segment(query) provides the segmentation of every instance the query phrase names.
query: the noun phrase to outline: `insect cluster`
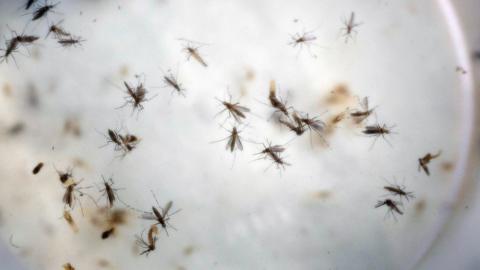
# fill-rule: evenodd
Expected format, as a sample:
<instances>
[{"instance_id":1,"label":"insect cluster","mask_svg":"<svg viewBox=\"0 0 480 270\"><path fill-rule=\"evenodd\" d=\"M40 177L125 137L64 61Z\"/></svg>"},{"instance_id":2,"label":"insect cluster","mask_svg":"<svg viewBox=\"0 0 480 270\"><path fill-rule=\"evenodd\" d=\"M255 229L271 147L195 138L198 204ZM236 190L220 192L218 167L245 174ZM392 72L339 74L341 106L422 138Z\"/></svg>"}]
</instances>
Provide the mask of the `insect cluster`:
<instances>
[{"instance_id":1,"label":"insect cluster","mask_svg":"<svg viewBox=\"0 0 480 270\"><path fill-rule=\"evenodd\" d=\"M285 171L288 166L295 166L286 160L287 145L296 138L303 136L310 136L310 143L313 148L312 137L318 139L324 147L330 148L328 130L343 121L350 120L363 136L373 138L370 148L372 148L380 137L391 145L387 137L394 134L394 126L369 121L376 112L376 107L370 106L368 97L361 98L355 108L347 108L330 120L321 118L317 113L310 113L288 104L281 94L276 79L265 83L263 103L270 108L271 116L265 116L265 122L286 131L293 138L287 143L281 144L273 143L269 138L262 143L244 139L242 131L250 126L245 122L255 113L240 100L236 100L229 94L228 100L215 98L221 108L215 117L225 118L218 124L225 130L227 136L214 142L226 141L225 150L234 154L244 150L244 142L262 146L253 155L259 160L267 160L280 171ZM118 194L121 189L116 188L112 177L105 180L104 176L97 191L99 198L95 198L89 191L94 187L84 185L84 180L76 178L71 167L61 171L55 168L63 193L62 201L63 207L63 219L75 233L80 229L74 218L74 212L78 204L84 216L83 198L87 198L94 206L105 210L107 222L98 237L105 241L118 233L118 225L123 223L121 211L134 211L143 222L149 222L145 229L135 236L135 243L140 250L138 254L147 256L156 250L162 230L169 236L169 229L177 230L170 224L171 218L181 210L173 210L173 201L167 201L162 207L152 191L155 204L147 211L132 206L121 199ZM117 109L128 107L138 115L156 95L150 95L150 88L146 86L145 76L136 75L134 81L123 81L123 102ZM112 146L114 151L122 159L139 147L142 140L139 136L122 129L104 128L105 146ZM387 214L396 219L396 215L404 215L403 202L415 199L413 191L408 191L404 185L389 184L383 187L388 198L379 200L373 208L387 207ZM6 40L0 63L11 58L15 60L14 56L20 49L36 43L41 38L33 35L18 34L12 30L12 37ZM52 37L63 47L78 47L84 41L81 37L73 35L62 27L63 20L49 25L45 37ZM31 10L31 21L37 21L45 18L56 9L59 3L51 4L47 3L41 4L36 0L28 0L24 6L25 10ZM208 68L209 65L200 50L205 44L182 39L185 43L182 51L187 54L187 59L192 59L203 68ZM187 91L177 77L169 70L160 76L162 81L172 92L187 98ZM317 39L313 32L305 32L300 34L291 35L289 45L295 48L312 45ZM357 34L356 29L362 24L355 21L355 14L353 11L341 30L346 43ZM441 155L440 151L435 154L428 153L418 159L418 170L430 175L429 163ZM46 166L44 162L39 162L30 172L35 175L42 173ZM76 269L69 263L65 263L63 269ZM105 199L102 205L97 204L101 198Z\"/></svg>"},{"instance_id":2,"label":"insect cluster","mask_svg":"<svg viewBox=\"0 0 480 270\"><path fill-rule=\"evenodd\" d=\"M0 57L0 64L4 61L7 62L11 58L16 64L15 55L16 53L20 53L20 48L24 48L28 50L28 46L36 44L40 37L35 35L19 34L15 31L11 30L12 37L5 40L5 48L0 50L4 52ZM62 20L55 24L50 24L46 33L45 38L49 37L50 33L56 39L57 43L63 47L76 47L81 45L81 43L85 41L79 36L74 36L59 25L64 21ZM61 3L59 2L52 4L46 2L42 4L37 0L29 0L24 6L25 11L30 11L32 12L26 15L31 15L31 23L42 20L47 20L48 15L55 12L56 7Z\"/></svg>"}]
</instances>

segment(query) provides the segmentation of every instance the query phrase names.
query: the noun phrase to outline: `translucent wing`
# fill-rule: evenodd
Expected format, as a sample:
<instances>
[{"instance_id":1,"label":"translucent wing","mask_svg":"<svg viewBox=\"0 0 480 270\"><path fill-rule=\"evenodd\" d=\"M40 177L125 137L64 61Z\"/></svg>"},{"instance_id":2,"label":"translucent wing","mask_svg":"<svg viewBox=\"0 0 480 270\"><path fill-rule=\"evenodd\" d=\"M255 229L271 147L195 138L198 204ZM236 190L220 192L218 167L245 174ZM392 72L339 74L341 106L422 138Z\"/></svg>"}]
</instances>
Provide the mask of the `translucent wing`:
<instances>
[{"instance_id":1,"label":"translucent wing","mask_svg":"<svg viewBox=\"0 0 480 270\"><path fill-rule=\"evenodd\" d=\"M150 220L157 220L156 216L152 213L151 212L147 213L143 213L140 217L141 219Z\"/></svg>"},{"instance_id":2,"label":"translucent wing","mask_svg":"<svg viewBox=\"0 0 480 270\"><path fill-rule=\"evenodd\" d=\"M162 216L165 218L171 208L173 204L172 200L171 202L170 200L165 206L162 212Z\"/></svg>"},{"instance_id":3,"label":"translucent wing","mask_svg":"<svg viewBox=\"0 0 480 270\"><path fill-rule=\"evenodd\" d=\"M361 106L364 111L368 111L369 107L368 97L364 97L360 103Z\"/></svg>"},{"instance_id":4,"label":"translucent wing","mask_svg":"<svg viewBox=\"0 0 480 270\"><path fill-rule=\"evenodd\" d=\"M235 144L236 144L238 149L241 151L243 151L243 146L239 136L237 135L235 139Z\"/></svg>"}]
</instances>

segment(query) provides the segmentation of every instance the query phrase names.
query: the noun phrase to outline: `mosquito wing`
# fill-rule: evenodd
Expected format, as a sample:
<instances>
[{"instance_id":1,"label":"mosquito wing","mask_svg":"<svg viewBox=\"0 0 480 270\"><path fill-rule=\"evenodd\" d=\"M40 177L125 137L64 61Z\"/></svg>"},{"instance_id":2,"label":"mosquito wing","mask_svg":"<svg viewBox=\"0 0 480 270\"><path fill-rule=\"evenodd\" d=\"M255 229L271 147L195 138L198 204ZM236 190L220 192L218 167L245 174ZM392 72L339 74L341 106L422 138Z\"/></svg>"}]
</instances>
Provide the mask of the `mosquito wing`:
<instances>
[{"instance_id":1,"label":"mosquito wing","mask_svg":"<svg viewBox=\"0 0 480 270\"><path fill-rule=\"evenodd\" d=\"M173 204L173 203L174 202L171 201L167 202L167 203L163 209L162 214L163 217L165 218L168 214L169 210L172 208Z\"/></svg>"}]
</instances>

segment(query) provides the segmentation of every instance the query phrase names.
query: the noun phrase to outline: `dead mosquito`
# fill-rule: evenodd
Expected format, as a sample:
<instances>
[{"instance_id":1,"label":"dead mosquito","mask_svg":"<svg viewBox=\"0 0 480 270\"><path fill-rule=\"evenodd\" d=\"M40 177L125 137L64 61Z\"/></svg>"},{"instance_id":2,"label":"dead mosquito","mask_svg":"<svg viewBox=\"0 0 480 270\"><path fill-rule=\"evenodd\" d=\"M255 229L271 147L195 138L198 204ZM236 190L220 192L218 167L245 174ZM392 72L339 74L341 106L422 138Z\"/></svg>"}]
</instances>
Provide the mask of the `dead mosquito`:
<instances>
[{"instance_id":1,"label":"dead mosquito","mask_svg":"<svg viewBox=\"0 0 480 270\"><path fill-rule=\"evenodd\" d=\"M291 165L292 164L285 162L283 158L281 157L279 153L275 152L269 152L267 156L268 156L276 167L281 170L282 168L284 171L286 165L287 166Z\"/></svg>"},{"instance_id":2,"label":"dead mosquito","mask_svg":"<svg viewBox=\"0 0 480 270\"><path fill-rule=\"evenodd\" d=\"M34 168L32 171L33 174L35 175L39 173L42 168L43 168L44 164L43 162L39 162Z\"/></svg>"},{"instance_id":3,"label":"dead mosquito","mask_svg":"<svg viewBox=\"0 0 480 270\"><path fill-rule=\"evenodd\" d=\"M394 185L390 185L384 186L384 189L389 192L391 192L389 193L394 196L398 196L401 198L405 198L408 202L410 198L411 199L415 198L415 195L414 197L413 192L406 191L406 187L395 184Z\"/></svg>"},{"instance_id":4,"label":"dead mosquito","mask_svg":"<svg viewBox=\"0 0 480 270\"><path fill-rule=\"evenodd\" d=\"M129 152L136 148L137 145L140 141L140 139L136 136L132 134L128 134L124 135L119 135L119 137L126 151L125 150L125 155L128 151Z\"/></svg>"},{"instance_id":5,"label":"dead mosquito","mask_svg":"<svg viewBox=\"0 0 480 270\"><path fill-rule=\"evenodd\" d=\"M51 33L58 39L62 39L66 38L71 37L71 34L69 33L60 26L60 24L64 21L62 20L58 22L58 23L50 25L46 36L47 38Z\"/></svg>"},{"instance_id":6,"label":"dead mosquito","mask_svg":"<svg viewBox=\"0 0 480 270\"><path fill-rule=\"evenodd\" d=\"M364 130L362 131L365 135L375 137L375 138L371 146L371 148L373 147L376 141L379 137L381 137L390 145L391 145L389 141L386 139L386 135L393 134L392 129L394 126L389 127L385 124L381 125L377 123L377 124L369 126L366 126Z\"/></svg>"},{"instance_id":7,"label":"dead mosquito","mask_svg":"<svg viewBox=\"0 0 480 270\"><path fill-rule=\"evenodd\" d=\"M149 220L153 220L157 222L154 225L160 224L161 226L165 231L168 237L168 232L167 227L174 228L172 229L176 230L169 222L170 218L181 210L180 208L172 213L169 213L173 205L172 201L167 202L167 204L163 207L165 208L160 207L158 201L154 193L152 191L152 193L157 204L158 209L154 206L152 206L152 212L148 212L144 213L141 217L143 219ZM161 211L157 210L160 209Z\"/></svg>"},{"instance_id":8,"label":"dead mosquito","mask_svg":"<svg viewBox=\"0 0 480 270\"><path fill-rule=\"evenodd\" d=\"M15 62L15 59L13 53L17 52L19 43L17 39L11 38L13 39L7 40L5 41L6 47L5 49L0 49L4 52L2 56L0 56L0 62L1 64L4 60L5 61L8 63L8 58L11 57Z\"/></svg>"},{"instance_id":9,"label":"dead mosquito","mask_svg":"<svg viewBox=\"0 0 480 270\"><path fill-rule=\"evenodd\" d=\"M282 113L286 116L289 117L289 113L285 103L276 97L276 84L274 80L271 80L270 82L269 93L269 100L272 107L274 108L278 111Z\"/></svg>"},{"instance_id":10,"label":"dead mosquito","mask_svg":"<svg viewBox=\"0 0 480 270\"><path fill-rule=\"evenodd\" d=\"M428 165L430 162L432 160L439 157L441 154L441 150L436 154L432 155L431 153L427 153L424 157L418 159L418 163L419 163L418 167L418 171L421 171L421 169L428 175L430 175L430 171L429 170Z\"/></svg>"},{"instance_id":11,"label":"dead mosquito","mask_svg":"<svg viewBox=\"0 0 480 270\"><path fill-rule=\"evenodd\" d=\"M395 213L397 213L401 215L403 215L403 212L400 210L399 205L401 205L401 202L392 200L393 199L385 199L387 200L380 201L379 200L375 206L375 208L378 208L385 205L386 206L388 207L388 211L387 211L386 215L391 214L396 221Z\"/></svg>"},{"instance_id":12,"label":"dead mosquito","mask_svg":"<svg viewBox=\"0 0 480 270\"><path fill-rule=\"evenodd\" d=\"M79 184L83 181L75 182L73 179L65 188L65 192L62 200L66 207L68 206L69 208L73 210L75 206L75 202L78 202L82 211L82 215L83 213L83 207L81 203L81 201L77 196L77 195L81 197L85 196L85 195L96 205L97 205L95 199L88 194L82 191L83 189L87 189L91 187L80 187Z\"/></svg>"},{"instance_id":13,"label":"dead mosquito","mask_svg":"<svg viewBox=\"0 0 480 270\"><path fill-rule=\"evenodd\" d=\"M107 136L103 135L106 137L107 141L108 142L104 145L99 147L104 147L110 143L114 144L114 151L118 151L123 152L122 156L124 156L129 152L135 149L138 144L140 140L136 135L130 134L128 133L123 135L118 132L120 131L111 130L113 129L108 129L107 134Z\"/></svg>"},{"instance_id":14,"label":"dead mosquito","mask_svg":"<svg viewBox=\"0 0 480 270\"><path fill-rule=\"evenodd\" d=\"M227 137L216 141L211 142L214 143L219 142L228 139L228 141L226 145L226 150L232 152L233 152L237 149L241 151L243 151L243 146L240 135L238 135L242 132L237 130L237 129L238 128L234 126L231 131L226 129L225 130L231 134Z\"/></svg>"},{"instance_id":15,"label":"dead mosquito","mask_svg":"<svg viewBox=\"0 0 480 270\"><path fill-rule=\"evenodd\" d=\"M187 59L188 61L191 57L193 58L203 66L206 67L208 67L207 63L204 60L198 51L200 47L204 46L206 44L201 44L197 42L193 42L189 40L181 39L179 40L186 41L187 43L183 49L187 54ZM195 44L199 44L197 46L193 45Z\"/></svg>"},{"instance_id":16,"label":"dead mosquito","mask_svg":"<svg viewBox=\"0 0 480 270\"><path fill-rule=\"evenodd\" d=\"M255 154L256 155L264 155L265 157L269 155L281 153L285 151L286 150L284 146L280 145L272 145L272 143L268 141L267 140L267 144L263 143L263 150Z\"/></svg>"},{"instance_id":17,"label":"dead mosquito","mask_svg":"<svg viewBox=\"0 0 480 270\"><path fill-rule=\"evenodd\" d=\"M70 37L61 38L56 41L64 48L70 47L74 47L81 46L81 43L85 41L85 40L80 37L74 37L70 36Z\"/></svg>"},{"instance_id":18,"label":"dead mosquito","mask_svg":"<svg viewBox=\"0 0 480 270\"><path fill-rule=\"evenodd\" d=\"M144 254L148 257L149 253L155 250L156 246L156 241L157 243L158 238L157 236L159 232L157 227L156 225L152 225L149 230L147 235L147 239L146 242L143 238L143 233L142 231L142 235L138 236L137 234L136 238L137 238L136 242L139 247L143 249L143 250L140 254L140 255L144 255Z\"/></svg>"},{"instance_id":19,"label":"dead mosquito","mask_svg":"<svg viewBox=\"0 0 480 270\"><path fill-rule=\"evenodd\" d=\"M107 201L108 208L112 208L113 207L115 202L118 198L117 191L121 189L118 189L113 187L114 183L112 178L110 177L107 181L102 175L103 184L104 188L100 190L102 198L104 196L106 197Z\"/></svg>"},{"instance_id":20,"label":"dead mosquito","mask_svg":"<svg viewBox=\"0 0 480 270\"><path fill-rule=\"evenodd\" d=\"M357 27L361 25L363 23L355 23L355 13L353 12L352 11L350 17L347 22L346 18L343 23L344 23L344 27L341 28L341 31L343 35L345 38L345 43L347 43L349 39L353 39L353 35L359 33L354 29Z\"/></svg>"},{"instance_id":21,"label":"dead mosquito","mask_svg":"<svg viewBox=\"0 0 480 270\"><path fill-rule=\"evenodd\" d=\"M59 179L62 184L67 184L67 185L72 182L73 182L73 169L71 168L69 168L65 171L61 171L55 168L55 165L54 167L58 175ZM70 183L67 183L68 182Z\"/></svg>"},{"instance_id":22,"label":"dead mosquito","mask_svg":"<svg viewBox=\"0 0 480 270\"><path fill-rule=\"evenodd\" d=\"M125 81L123 82L125 87L127 95L124 97L125 101L125 103L121 106L117 108L122 108L130 104L133 108L133 113L136 109L138 112L144 109L143 104L144 103L150 100L155 97L147 98L147 94L148 92L146 88L145 87L143 82L139 81L138 82L136 86L131 85ZM136 75L137 79L141 76L137 75Z\"/></svg>"},{"instance_id":23,"label":"dead mosquito","mask_svg":"<svg viewBox=\"0 0 480 270\"><path fill-rule=\"evenodd\" d=\"M290 164L284 161L282 157L280 156L285 150L285 146L281 145L273 145L271 142L267 140L266 144L262 142L263 149L259 152L254 155L261 155L263 156L255 160L262 159L269 159L273 162L271 163L276 165L277 169L283 169Z\"/></svg>"},{"instance_id":24,"label":"dead mosquito","mask_svg":"<svg viewBox=\"0 0 480 270\"><path fill-rule=\"evenodd\" d=\"M112 235L114 233L115 229L115 227L113 227L109 229L103 232L102 231L101 237L102 239L106 239L110 237L110 235Z\"/></svg>"},{"instance_id":25,"label":"dead mosquito","mask_svg":"<svg viewBox=\"0 0 480 270\"><path fill-rule=\"evenodd\" d=\"M286 120L282 118L279 118L278 121L282 124L289 128L292 131L298 136L301 136L305 131L305 127L301 119L296 114L292 116L293 118L293 122L288 119Z\"/></svg>"},{"instance_id":26,"label":"dead mosquito","mask_svg":"<svg viewBox=\"0 0 480 270\"><path fill-rule=\"evenodd\" d=\"M366 119L371 115L375 108L369 108L369 106L368 97L364 97L360 103L359 101L360 107L361 105L361 110L356 110L350 113L350 116L355 119L355 123L359 124L360 123Z\"/></svg>"},{"instance_id":27,"label":"dead mosquito","mask_svg":"<svg viewBox=\"0 0 480 270\"><path fill-rule=\"evenodd\" d=\"M186 89L183 88L181 83L178 81L177 76L174 76L169 69L168 73L164 74L163 76L163 80L166 85L167 86L171 88L172 88L172 93L175 92L180 95L185 96Z\"/></svg>"},{"instance_id":28,"label":"dead mosquito","mask_svg":"<svg viewBox=\"0 0 480 270\"><path fill-rule=\"evenodd\" d=\"M250 111L250 109L244 106L241 106L239 102L234 102L233 103L232 98L229 94L229 101L223 100L216 98L216 100L220 102L224 107L221 111L216 114L217 115L218 115L226 111L228 112L228 117L232 117L239 123L241 123L243 118L244 120L246 117L245 113L251 112Z\"/></svg>"},{"instance_id":29,"label":"dead mosquito","mask_svg":"<svg viewBox=\"0 0 480 270\"><path fill-rule=\"evenodd\" d=\"M61 2L56 2L58 3L52 4L45 3L45 5L41 6L34 10L33 15L32 21L34 21L40 19L48 14L48 12L50 12Z\"/></svg>"},{"instance_id":30,"label":"dead mosquito","mask_svg":"<svg viewBox=\"0 0 480 270\"><path fill-rule=\"evenodd\" d=\"M302 33L298 33L298 32L293 35L290 35L291 41L289 42L289 46L290 45L295 48L295 47L299 46L301 48L304 46L310 46L312 42L314 42L317 38L316 36L312 34L315 31L311 31L307 32L303 31Z\"/></svg>"},{"instance_id":31,"label":"dead mosquito","mask_svg":"<svg viewBox=\"0 0 480 270\"><path fill-rule=\"evenodd\" d=\"M28 35L17 35L13 38L21 45L26 45L31 44L39 39L39 37L38 36Z\"/></svg>"}]
</instances>

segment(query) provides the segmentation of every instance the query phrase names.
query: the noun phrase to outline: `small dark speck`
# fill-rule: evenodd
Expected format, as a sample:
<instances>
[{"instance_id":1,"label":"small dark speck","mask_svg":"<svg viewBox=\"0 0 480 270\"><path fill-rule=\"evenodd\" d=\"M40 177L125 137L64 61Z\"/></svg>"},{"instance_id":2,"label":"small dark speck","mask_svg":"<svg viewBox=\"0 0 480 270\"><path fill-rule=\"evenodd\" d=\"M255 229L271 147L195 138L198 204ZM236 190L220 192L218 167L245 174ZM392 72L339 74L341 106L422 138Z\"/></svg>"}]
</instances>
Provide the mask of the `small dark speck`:
<instances>
[{"instance_id":1,"label":"small dark speck","mask_svg":"<svg viewBox=\"0 0 480 270\"><path fill-rule=\"evenodd\" d=\"M480 51L476 51L475 53L474 51L474 58L478 60L480 60Z\"/></svg>"}]
</instances>

